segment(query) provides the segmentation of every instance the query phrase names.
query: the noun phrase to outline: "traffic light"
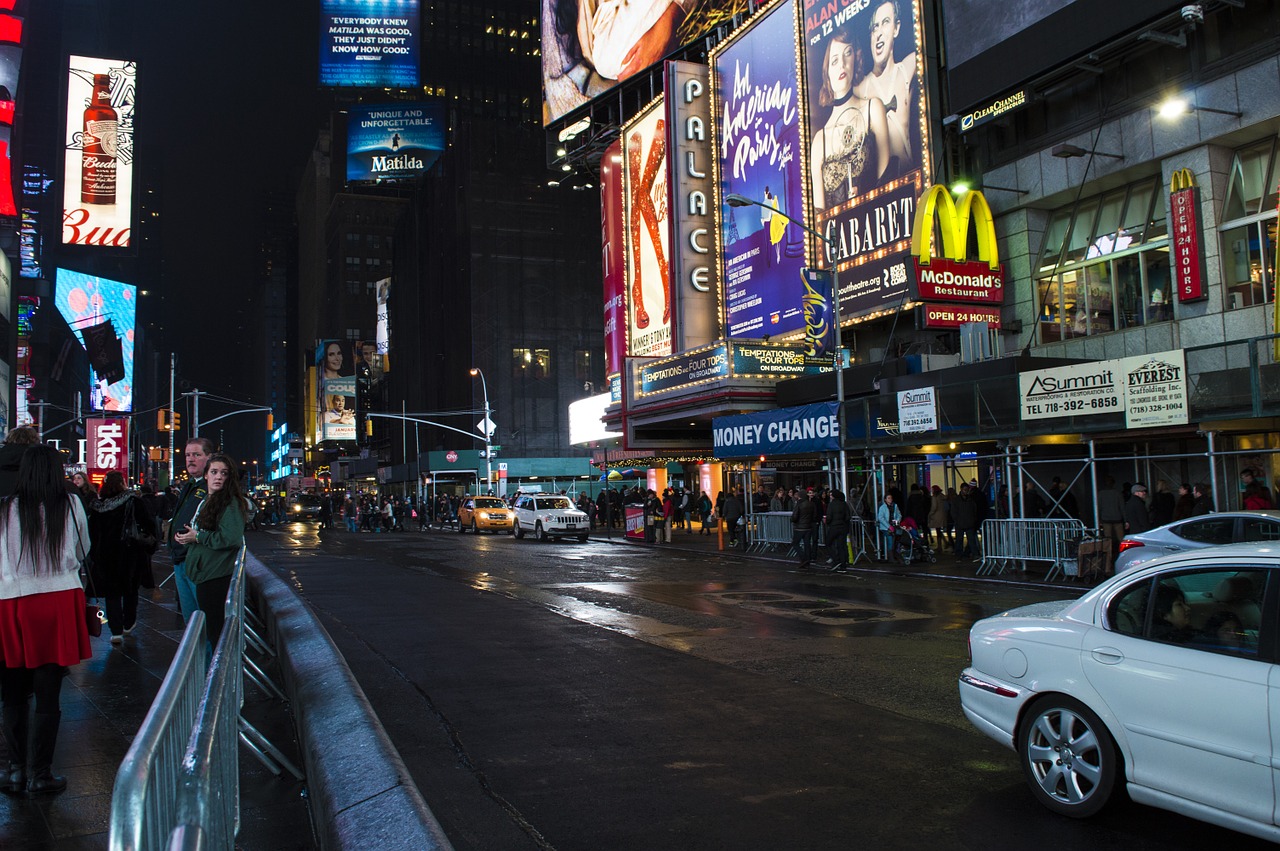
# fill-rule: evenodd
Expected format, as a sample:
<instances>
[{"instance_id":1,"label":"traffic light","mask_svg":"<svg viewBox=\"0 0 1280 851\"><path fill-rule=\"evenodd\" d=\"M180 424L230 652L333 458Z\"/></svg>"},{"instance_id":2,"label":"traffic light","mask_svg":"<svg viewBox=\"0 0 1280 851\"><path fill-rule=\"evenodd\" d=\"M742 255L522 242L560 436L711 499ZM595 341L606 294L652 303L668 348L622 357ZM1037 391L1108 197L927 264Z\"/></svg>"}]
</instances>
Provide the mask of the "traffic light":
<instances>
[{"instance_id":1,"label":"traffic light","mask_svg":"<svg viewBox=\"0 0 1280 851\"><path fill-rule=\"evenodd\" d=\"M181 429L180 413L175 410L172 414L172 430L177 431Z\"/></svg>"},{"instance_id":2,"label":"traffic light","mask_svg":"<svg viewBox=\"0 0 1280 851\"><path fill-rule=\"evenodd\" d=\"M272 432L274 429L274 421L273 412L268 412L267 414L266 427L268 432Z\"/></svg>"},{"instance_id":3,"label":"traffic light","mask_svg":"<svg viewBox=\"0 0 1280 851\"><path fill-rule=\"evenodd\" d=\"M159 409L157 412L157 431L168 431L166 421L166 409Z\"/></svg>"}]
</instances>

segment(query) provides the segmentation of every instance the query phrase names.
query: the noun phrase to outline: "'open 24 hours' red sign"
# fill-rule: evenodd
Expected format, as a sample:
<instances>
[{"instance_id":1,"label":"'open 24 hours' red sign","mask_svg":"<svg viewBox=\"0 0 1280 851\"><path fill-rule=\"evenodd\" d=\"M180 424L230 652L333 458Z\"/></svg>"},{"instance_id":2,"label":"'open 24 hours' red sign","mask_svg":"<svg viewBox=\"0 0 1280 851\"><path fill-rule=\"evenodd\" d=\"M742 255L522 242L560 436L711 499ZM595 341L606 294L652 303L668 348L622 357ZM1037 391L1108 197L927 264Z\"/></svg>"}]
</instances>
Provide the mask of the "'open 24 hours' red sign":
<instances>
[{"instance_id":1,"label":"'open 24 hours' red sign","mask_svg":"<svg viewBox=\"0 0 1280 851\"><path fill-rule=\"evenodd\" d=\"M1183 303L1207 299L1205 280L1205 263L1198 220L1199 194L1189 170L1182 169L1174 174L1171 186L1170 205L1172 231L1171 235L1173 271L1178 300Z\"/></svg>"}]
</instances>

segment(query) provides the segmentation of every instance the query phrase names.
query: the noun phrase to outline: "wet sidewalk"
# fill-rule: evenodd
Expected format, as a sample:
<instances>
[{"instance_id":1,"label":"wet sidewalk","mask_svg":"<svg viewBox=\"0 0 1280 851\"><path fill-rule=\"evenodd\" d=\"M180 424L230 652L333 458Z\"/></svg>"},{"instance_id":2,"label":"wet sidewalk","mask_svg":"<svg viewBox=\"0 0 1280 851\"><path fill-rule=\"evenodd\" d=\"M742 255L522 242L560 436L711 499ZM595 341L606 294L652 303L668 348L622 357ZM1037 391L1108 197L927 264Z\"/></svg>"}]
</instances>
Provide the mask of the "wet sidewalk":
<instances>
[{"instance_id":1,"label":"wet sidewalk","mask_svg":"<svg viewBox=\"0 0 1280 851\"><path fill-rule=\"evenodd\" d=\"M165 588L142 592L137 627L122 645L111 645L106 629L100 638L91 638L93 657L70 669L60 696L62 715L53 771L67 777L68 789L56 795L0 795L0 849L7 851L66 851L108 848L111 802L116 773L161 684L184 631L170 582ZM283 851L315 848L302 784L287 775L277 780L244 747L240 747L241 827L237 847ZM246 684L244 716L295 761L299 761L292 720L283 704L270 699ZM158 580L169 575L168 559L157 553L153 568Z\"/></svg>"}]
</instances>

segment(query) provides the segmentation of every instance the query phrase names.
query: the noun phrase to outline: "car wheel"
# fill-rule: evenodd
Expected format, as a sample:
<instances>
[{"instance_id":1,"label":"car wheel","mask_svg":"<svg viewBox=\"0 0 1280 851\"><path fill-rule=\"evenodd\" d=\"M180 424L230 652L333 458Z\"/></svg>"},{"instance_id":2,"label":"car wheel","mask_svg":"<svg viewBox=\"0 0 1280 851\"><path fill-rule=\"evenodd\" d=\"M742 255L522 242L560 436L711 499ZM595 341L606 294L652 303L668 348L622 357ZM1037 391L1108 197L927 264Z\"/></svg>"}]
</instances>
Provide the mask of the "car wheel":
<instances>
[{"instance_id":1,"label":"car wheel","mask_svg":"<svg viewBox=\"0 0 1280 851\"><path fill-rule=\"evenodd\" d=\"M525 534L523 529L520 525L518 520L513 523L513 532L514 536L518 539L523 539Z\"/></svg>"},{"instance_id":2,"label":"car wheel","mask_svg":"<svg viewBox=\"0 0 1280 851\"><path fill-rule=\"evenodd\" d=\"M458 527L458 531L460 535L466 532L466 528L461 522L459 518Z\"/></svg>"},{"instance_id":3,"label":"car wheel","mask_svg":"<svg viewBox=\"0 0 1280 851\"><path fill-rule=\"evenodd\" d=\"M473 518L471 525L471 533L478 535L479 533L478 527L475 520Z\"/></svg>"},{"instance_id":4,"label":"car wheel","mask_svg":"<svg viewBox=\"0 0 1280 851\"><path fill-rule=\"evenodd\" d=\"M536 522L535 531L535 535L538 541L545 543L550 539L540 522Z\"/></svg>"},{"instance_id":5,"label":"car wheel","mask_svg":"<svg viewBox=\"0 0 1280 851\"><path fill-rule=\"evenodd\" d=\"M1080 702L1064 695L1052 695L1036 700L1028 710L1019 733L1018 752L1023 771L1035 797L1050 810L1069 817L1087 818L1101 811L1112 800L1120 761L1117 749L1109 733L1098 717Z\"/></svg>"}]
</instances>

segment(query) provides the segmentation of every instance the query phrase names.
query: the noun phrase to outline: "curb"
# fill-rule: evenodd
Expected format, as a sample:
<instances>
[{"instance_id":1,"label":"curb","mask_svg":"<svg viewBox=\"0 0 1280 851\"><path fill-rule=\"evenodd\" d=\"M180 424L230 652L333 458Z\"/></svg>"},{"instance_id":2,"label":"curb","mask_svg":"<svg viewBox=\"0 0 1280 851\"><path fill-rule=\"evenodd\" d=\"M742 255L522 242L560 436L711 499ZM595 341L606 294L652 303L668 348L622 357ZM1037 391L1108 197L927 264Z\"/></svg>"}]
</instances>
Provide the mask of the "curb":
<instances>
[{"instance_id":1,"label":"curb","mask_svg":"<svg viewBox=\"0 0 1280 851\"><path fill-rule=\"evenodd\" d=\"M290 587L249 553L245 563L250 586L276 648L284 688L294 712L311 803L311 820L322 849L413 849L417 851L452 851L452 845L425 802L350 669L320 621Z\"/></svg>"}]
</instances>

